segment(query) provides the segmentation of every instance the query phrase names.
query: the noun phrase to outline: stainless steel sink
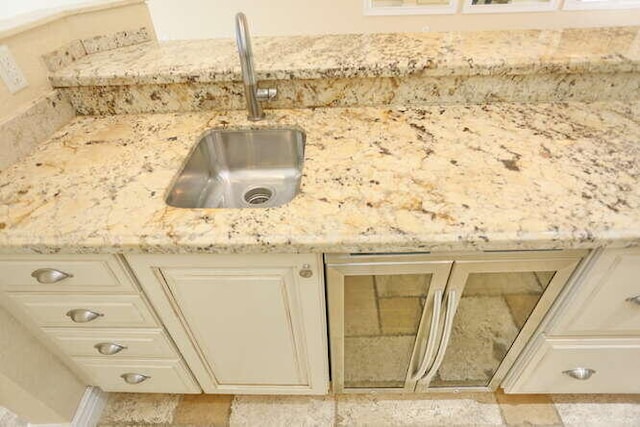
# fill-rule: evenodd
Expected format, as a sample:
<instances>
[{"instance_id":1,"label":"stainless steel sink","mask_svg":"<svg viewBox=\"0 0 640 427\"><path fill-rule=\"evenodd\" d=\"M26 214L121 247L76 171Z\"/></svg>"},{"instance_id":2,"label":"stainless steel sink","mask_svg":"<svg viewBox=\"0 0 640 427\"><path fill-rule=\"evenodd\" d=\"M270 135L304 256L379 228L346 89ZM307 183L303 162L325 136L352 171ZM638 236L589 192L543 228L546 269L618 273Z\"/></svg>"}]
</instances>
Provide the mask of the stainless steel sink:
<instances>
[{"instance_id":1,"label":"stainless steel sink","mask_svg":"<svg viewBox=\"0 0 640 427\"><path fill-rule=\"evenodd\" d=\"M165 202L171 206L185 208L262 208L280 206L290 201L298 194L302 172L306 134L302 131L294 128L272 128L256 130L210 130L203 135L190 155L185 165L175 179Z\"/></svg>"}]
</instances>

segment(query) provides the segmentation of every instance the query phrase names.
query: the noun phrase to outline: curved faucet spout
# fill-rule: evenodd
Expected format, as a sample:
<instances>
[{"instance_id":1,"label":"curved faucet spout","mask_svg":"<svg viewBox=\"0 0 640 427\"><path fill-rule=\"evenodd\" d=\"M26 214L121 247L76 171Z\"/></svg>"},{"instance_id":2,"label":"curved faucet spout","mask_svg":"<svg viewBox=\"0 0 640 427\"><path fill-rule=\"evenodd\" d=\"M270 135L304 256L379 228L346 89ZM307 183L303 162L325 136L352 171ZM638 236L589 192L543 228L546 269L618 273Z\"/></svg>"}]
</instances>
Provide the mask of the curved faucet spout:
<instances>
[{"instance_id":1,"label":"curved faucet spout","mask_svg":"<svg viewBox=\"0 0 640 427\"><path fill-rule=\"evenodd\" d=\"M262 120L265 116L264 112L258 102L273 99L276 95L276 89L258 89L253 60L253 55L247 19L243 12L236 13L236 39L240 62L244 86L248 112L248 119L254 121Z\"/></svg>"}]
</instances>

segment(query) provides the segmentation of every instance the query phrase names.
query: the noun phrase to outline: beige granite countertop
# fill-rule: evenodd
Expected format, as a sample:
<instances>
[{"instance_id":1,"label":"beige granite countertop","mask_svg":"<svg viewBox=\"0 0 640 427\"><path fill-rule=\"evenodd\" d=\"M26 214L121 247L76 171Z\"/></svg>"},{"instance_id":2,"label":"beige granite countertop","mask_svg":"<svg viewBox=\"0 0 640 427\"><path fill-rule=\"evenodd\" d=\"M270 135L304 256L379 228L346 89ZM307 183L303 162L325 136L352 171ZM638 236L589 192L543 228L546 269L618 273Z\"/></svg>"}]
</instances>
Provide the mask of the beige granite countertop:
<instances>
[{"instance_id":1,"label":"beige granite countertop","mask_svg":"<svg viewBox=\"0 0 640 427\"><path fill-rule=\"evenodd\" d=\"M253 45L258 80L279 80L336 78L398 77L417 74L426 76L530 74L535 73L583 73L640 72L640 27L619 27L557 30L520 30L477 32L369 34L275 37L255 37ZM218 40L150 42L85 56L67 67L57 71L50 78L56 87L78 86L216 82L241 80L238 56L234 41L229 39Z\"/></svg>"},{"instance_id":2,"label":"beige granite countertop","mask_svg":"<svg viewBox=\"0 0 640 427\"><path fill-rule=\"evenodd\" d=\"M211 127L249 126L244 111L78 117L43 144L30 157L0 172L0 252L9 253L174 252L352 252L583 248L606 245L623 246L640 244L640 102L624 103L507 104L440 106L416 108L342 108L267 111L269 119L260 126L299 125L308 134L301 194L287 205L268 209L178 209L164 205L165 192L200 133Z\"/></svg>"}]
</instances>

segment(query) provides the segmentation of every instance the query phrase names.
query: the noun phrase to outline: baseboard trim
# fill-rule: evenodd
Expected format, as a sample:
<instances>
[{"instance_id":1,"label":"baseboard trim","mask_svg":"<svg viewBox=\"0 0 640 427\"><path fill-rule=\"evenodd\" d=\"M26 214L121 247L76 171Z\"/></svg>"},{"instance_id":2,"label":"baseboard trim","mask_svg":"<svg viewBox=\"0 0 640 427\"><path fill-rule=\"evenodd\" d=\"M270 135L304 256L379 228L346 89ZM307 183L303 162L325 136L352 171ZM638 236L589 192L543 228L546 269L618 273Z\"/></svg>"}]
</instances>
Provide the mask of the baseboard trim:
<instances>
[{"instance_id":1,"label":"baseboard trim","mask_svg":"<svg viewBox=\"0 0 640 427\"><path fill-rule=\"evenodd\" d=\"M28 427L95 427L106 404L107 394L97 387L87 386L83 395L77 408L71 423L37 424L28 424Z\"/></svg>"},{"instance_id":2,"label":"baseboard trim","mask_svg":"<svg viewBox=\"0 0 640 427\"><path fill-rule=\"evenodd\" d=\"M95 427L99 419L106 404L107 396L99 387L87 387L78 407L71 423L69 427Z\"/></svg>"}]
</instances>

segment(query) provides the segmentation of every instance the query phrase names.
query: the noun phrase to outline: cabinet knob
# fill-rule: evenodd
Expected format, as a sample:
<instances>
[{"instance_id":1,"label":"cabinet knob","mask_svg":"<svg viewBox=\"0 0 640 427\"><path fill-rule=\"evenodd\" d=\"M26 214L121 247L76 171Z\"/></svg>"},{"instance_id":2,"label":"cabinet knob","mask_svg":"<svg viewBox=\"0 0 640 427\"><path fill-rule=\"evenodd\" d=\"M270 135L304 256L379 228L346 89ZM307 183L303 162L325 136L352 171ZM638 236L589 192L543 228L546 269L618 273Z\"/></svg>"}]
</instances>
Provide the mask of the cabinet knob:
<instances>
[{"instance_id":1,"label":"cabinet knob","mask_svg":"<svg viewBox=\"0 0 640 427\"><path fill-rule=\"evenodd\" d=\"M135 373L125 373L120 376L126 383L131 384L138 384L143 382L147 380L152 377L143 374Z\"/></svg>"},{"instance_id":2,"label":"cabinet knob","mask_svg":"<svg viewBox=\"0 0 640 427\"><path fill-rule=\"evenodd\" d=\"M80 323L85 323L90 322L96 319L96 318L104 316L104 314L96 312L86 309L74 309L67 312L66 316L70 317L73 322Z\"/></svg>"},{"instance_id":3,"label":"cabinet knob","mask_svg":"<svg viewBox=\"0 0 640 427\"><path fill-rule=\"evenodd\" d=\"M116 343L105 342L103 343L99 343L94 346L100 354L107 355L114 355L128 348L127 347Z\"/></svg>"},{"instance_id":4,"label":"cabinet knob","mask_svg":"<svg viewBox=\"0 0 640 427\"><path fill-rule=\"evenodd\" d=\"M313 272L310 265L308 264L304 264L299 272L299 275L303 278L309 278L313 276Z\"/></svg>"},{"instance_id":5,"label":"cabinet knob","mask_svg":"<svg viewBox=\"0 0 640 427\"><path fill-rule=\"evenodd\" d=\"M579 380L588 380L596 371L589 368L578 367L570 370L563 371L563 374L570 376L572 378Z\"/></svg>"},{"instance_id":6,"label":"cabinet knob","mask_svg":"<svg viewBox=\"0 0 640 427\"><path fill-rule=\"evenodd\" d=\"M626 301L630 302L637 305L640 305L640 295L638 295L636 296L627 298Z\"/></svg>"},{"instance_id":7,"label":"cabinet knob","mask_svg":"<svg viewBox=\"0 0 640 427\"><path fill-rule=\"evenodd\" d=\"M50 284L59 282L68 278L73 277L73 275L59 270L48 268L41 268L43 269L38 269L32 272L31 276L35 278L39 283L44 284Z\"/></svg>"}]
</instances>

